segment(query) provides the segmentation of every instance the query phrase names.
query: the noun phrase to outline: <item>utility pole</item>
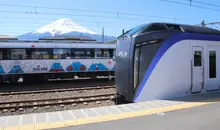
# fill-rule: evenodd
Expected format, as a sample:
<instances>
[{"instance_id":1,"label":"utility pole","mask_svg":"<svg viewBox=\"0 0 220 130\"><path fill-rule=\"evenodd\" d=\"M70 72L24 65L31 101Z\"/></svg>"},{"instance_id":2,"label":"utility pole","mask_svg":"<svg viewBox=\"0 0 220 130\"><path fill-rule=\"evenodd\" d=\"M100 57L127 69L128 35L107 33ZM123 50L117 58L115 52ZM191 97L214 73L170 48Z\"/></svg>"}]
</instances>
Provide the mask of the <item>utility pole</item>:
<instances>
[{"instance_id":1,"label":"utility pole","mask_svg":"<svg viewBox=\"0 0 220 130\"><path fill-rule=\"evenodd\" d=\"M102 27L102 38L104 44L104 27Z\"/></svg>"},{"instance_id":2,"label":"utility pole","mask_svg":"<svg viewBox=\"0 0 220 130\"><path fill-rule=\"evenodd\" d=\"M192 5L192 0L190 0L190 5Z\"/></svg>"},{"instance_id":3,"label":"utility pole","mask_svg":"<svg viewBox=\"0 0 220 130\"><path fill-rule=\"evenodd\" d=\"M122 36L124 33L124 29L122 29Z\"/></svg>"},{"instance_id":4,"label":"utility pole","mask_svg":"<svg viewBox=\"0 0 220 130\"><path fill-rule=\"evenodd\" d=\"M201 23L202 26L205 27L205 22L204 19Z\"/></svg>"}]
</instances>

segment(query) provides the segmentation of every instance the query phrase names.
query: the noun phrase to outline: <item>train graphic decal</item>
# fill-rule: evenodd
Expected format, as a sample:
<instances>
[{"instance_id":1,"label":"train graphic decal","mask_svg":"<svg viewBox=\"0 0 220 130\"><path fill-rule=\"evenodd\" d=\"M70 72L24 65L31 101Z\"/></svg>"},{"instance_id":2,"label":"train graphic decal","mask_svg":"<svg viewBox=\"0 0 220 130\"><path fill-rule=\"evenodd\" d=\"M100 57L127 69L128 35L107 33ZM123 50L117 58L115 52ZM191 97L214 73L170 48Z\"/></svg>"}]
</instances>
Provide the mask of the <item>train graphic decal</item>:
<instances>
[{"instance_id":1,"label":"train graphic decal","mask_svg":"<svg viewBox=\"0 0 220 130\"><path fill-rule=\"evenodd\" d=\"M23 74L24 72L19 65L14 65L13 67L9 72L9 73L18 74Z\"/></svg>"},{"instance_id":2,"label":"train graphic decal","mask_svg":"<svg viewBox=\"0 0 220 130\"><path fill-rule=\"evenodd\" d=\"M66 71L69 72L73 72L82 71L86 71L87 69L87 67L85 65L80 62L74 62L66 68Z\"/></svg>"},{"instance_id":3,"label":"train graphic decal","mask_svg":"<svg viewBox=\"0 0 220 130\"><path fill-rule=\"evenodd\" d=\"M109 70L106 66L101 63L94 63L96 64L91 63L93 64L89 67L88 71L103 70L101 71L108 70Z\"/></svg>"},{"instance_id":4,"label":"train graphic decal","mask_svg":"<svg viewBox=\"0 0 220 130\"><path fill-rule=\"evenodd\" d=\"M5 73L1 65L0 66L0 71L1 75L3 73Z\"/></svg>"},{"instance_id":5,"label":"train graphic decal","mask_svg":"<svg viewBox=\"0 0 220 130\"><path fill-rule=\"evenodd\" d=\"M114 67L113 66L112 71L115 71L115 64Z\"/></svg>"},{"instance_id":6,"label":"train graphic decal","mask_svg":"<svg viewBox=\"0 0 220 130\"><path fill-rule=\"evenodd\" d=\"M64 70L60 63L53 63L53 64L49 72L64 72Z\"/></svg>"}]
</instances>

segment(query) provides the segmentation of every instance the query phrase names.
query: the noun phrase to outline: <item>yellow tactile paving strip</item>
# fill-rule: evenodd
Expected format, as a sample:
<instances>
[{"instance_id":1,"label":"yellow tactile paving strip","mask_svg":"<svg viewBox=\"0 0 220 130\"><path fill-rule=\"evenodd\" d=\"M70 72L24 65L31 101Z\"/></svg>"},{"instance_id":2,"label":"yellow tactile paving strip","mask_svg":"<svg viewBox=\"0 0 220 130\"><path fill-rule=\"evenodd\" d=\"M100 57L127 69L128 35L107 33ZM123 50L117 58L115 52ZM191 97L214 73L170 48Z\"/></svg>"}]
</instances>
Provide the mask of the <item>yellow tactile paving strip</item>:
<instances>
[{"instance_id":1,"label":"yellow tactile paving strip","mask_svg":"<svg viewBox=\"0 0 220 130\"><path fill-rule=\"evenodd\" d=\"M68 120L57 122L46 123L32 124L28 125L14 126L2 128L0 128L0 130L38 130L55 128L59 128L64 127L81 125L95 123L110 121L122 119L135 117L148 115L157 113L173 111L173 110L177 110L189 108L205 105L218 102L220 99L211 99L213 100L198 102L188 102L181 104L174 105L165 107L148 109L137 111L131 112L127 112L116 114L107 115L94 117L86 118L82 118L78 119Z\"/></svg>"}]
</instances>

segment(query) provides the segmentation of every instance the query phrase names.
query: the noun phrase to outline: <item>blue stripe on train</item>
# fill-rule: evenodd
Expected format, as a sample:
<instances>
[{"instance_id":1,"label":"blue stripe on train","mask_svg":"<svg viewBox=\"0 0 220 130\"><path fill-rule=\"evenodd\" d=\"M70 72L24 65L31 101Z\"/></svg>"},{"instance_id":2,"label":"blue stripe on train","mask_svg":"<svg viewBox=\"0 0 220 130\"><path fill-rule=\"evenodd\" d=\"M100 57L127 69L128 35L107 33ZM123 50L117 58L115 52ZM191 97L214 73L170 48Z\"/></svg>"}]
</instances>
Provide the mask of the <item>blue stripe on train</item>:
<instances>
[{"instance_id":1,"label":"blue stripe on train","mask_svg":"<svg viewBox=\"0 0 220 130\"><path fill-rule=\"evenodd\" d=\"M168 49L173 45L178 42L182 40L199 40L216 41L220 41L220 36L214 35L197 34L189 33L178 33L164 41L161 46L158 50L151 63L148 68L140 85L136 93L134 100L134 102L136 102L144 86L149 78L151 74L158 62Z\"/></svg>"}]
</instances>

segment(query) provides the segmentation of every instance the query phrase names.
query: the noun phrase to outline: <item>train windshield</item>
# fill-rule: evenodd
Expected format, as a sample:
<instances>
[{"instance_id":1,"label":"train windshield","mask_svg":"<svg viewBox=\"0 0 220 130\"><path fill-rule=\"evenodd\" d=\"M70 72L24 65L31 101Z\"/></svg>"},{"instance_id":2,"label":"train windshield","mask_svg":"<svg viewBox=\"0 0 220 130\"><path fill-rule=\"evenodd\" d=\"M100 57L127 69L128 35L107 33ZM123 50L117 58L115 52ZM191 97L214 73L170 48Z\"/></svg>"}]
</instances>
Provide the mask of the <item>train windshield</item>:
<instances>
[{"instance_id":1,"label":"train windshield","mask_svg":"<svg viewBox=\"0 0 220 130\"><path fill-rule=\"evenodd\" d=\"M143 30L148 24L143 24L138 26L137 26L129 30L120 36L120 37L125 36L131 36Z\"/></svg>"}]
</instances>

